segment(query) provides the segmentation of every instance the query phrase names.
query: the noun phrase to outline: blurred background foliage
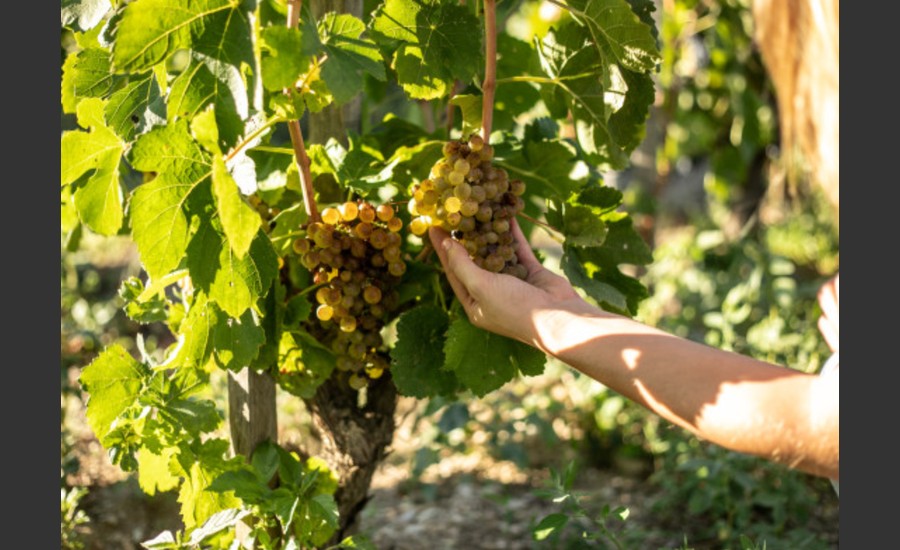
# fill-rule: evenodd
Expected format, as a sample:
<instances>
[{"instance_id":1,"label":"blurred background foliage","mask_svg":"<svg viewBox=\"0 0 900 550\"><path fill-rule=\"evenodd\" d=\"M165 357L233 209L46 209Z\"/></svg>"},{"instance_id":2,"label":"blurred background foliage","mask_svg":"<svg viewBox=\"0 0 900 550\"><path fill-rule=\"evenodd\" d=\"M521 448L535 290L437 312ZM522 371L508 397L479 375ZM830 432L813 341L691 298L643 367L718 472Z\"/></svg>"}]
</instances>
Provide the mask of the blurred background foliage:
<instances>
[{"instance_id":1,"label":"blurred background foliage","mask_svg":"<svg viewBox=\"0 0 900 550\"><path fill-rule=\"evenodd\" d=\"M627 170L605 175L606 183L624 191L627 209L655 253L652 265L637 274L651 292L639 310L638 319L681 336L804 371L816 373L830 353L817 330L816 290L839 269L839 241L836 221L827 203L794 167L779 163L778 126L772 87L753 44L749 0L662 0L654 13L663 60L658 75L657 99L648 120L647 134ZM411 407L419 447L404 457L410 473L406 483L427 491L422 472L449 456L482 452L526 470L559 469L576 464L579 472L599 468L637 479L653 494L653 529L672 533L687 548L836 548L838 526L814 521L824 508L838 506L829 482L706 444L561 364L551 363L543 376L515 381L479 400L465 402L421 401ZM89 468L91 453L104 453L85 430L77 373L105 346L115 341L136 353L156 353L170 344L168 332L136 325L125 317L117 290L121 281L140 270L129 242L83 236L77 249L61 239L60 299L61 309L61 525L63 548L84 548L100 508L90 503L90 490L124 480L104 478ZM544 34L562 12L550 1L501 2L499 8L511 35L525 37ZM394 91L371 89L371 114L390 111L420 124L426 110ZM542 547L586 548L585 527L570 523L541 541ZM619 547L644 549L649 529L630 527L626 519L618 532ZM556 254L553 241L537 238L533 244L552 262ZM302 433L303 413L287 410L297 430ZM62 58L73 42L63 33ZM618 506L617 502L592 502L596 508ZM61 219L63 239L70 223ZM63 129L72 123L63 115ZM133 498L148 498L135 490Z\"/></svg>"}]
</instances>

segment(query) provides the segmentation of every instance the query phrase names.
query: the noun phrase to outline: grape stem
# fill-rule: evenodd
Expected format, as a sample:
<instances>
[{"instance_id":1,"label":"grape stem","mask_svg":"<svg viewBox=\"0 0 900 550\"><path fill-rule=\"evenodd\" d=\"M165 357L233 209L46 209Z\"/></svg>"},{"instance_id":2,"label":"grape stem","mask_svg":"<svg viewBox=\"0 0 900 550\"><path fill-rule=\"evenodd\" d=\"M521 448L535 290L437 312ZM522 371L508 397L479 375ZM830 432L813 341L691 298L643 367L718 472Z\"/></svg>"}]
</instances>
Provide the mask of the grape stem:
<instances>
[{"instance_id":1,"label":"grape stem","mask_svg":"<svg viewBox=\"0 0 900 550\"><path fill-rule=\"evenodd\" d=\"M561 235L563 234L563 232L549 224L543 221L534 218L528 215L523 212L519 212L517 215L527 220L532 223L543 227Z\"/></svg>"},{"instance_id":2,"label":"grape stem","mask_svg":"<svg viewBox=\"0 0 900 550\"><path fill-rule=\"evenodd\" d=\"M300 175L303 198L306 211L311 222L320 222L321 218L315 201L310 170L310 161L306 151L299 120L289 120L288 127ZM298 23L302 0L287 0L287 27L292 29L296 27ZM289 96L293 95L293 91L289 88L285 90L285 94Z\"/></svg>"},{"instance_id":3,"label":"grape stem","mask_svg":"<svg viewBox=\"0 0 900 550\"><path fill-rule=\"evenodd\" d=\"M482 87L483 94L482 103L482 136L485 144L488 144L491 131L494 99L496 84L497 39L496 34L496 0L484 0L485 28L485 75Z\"/></svg>"}]
</instances>

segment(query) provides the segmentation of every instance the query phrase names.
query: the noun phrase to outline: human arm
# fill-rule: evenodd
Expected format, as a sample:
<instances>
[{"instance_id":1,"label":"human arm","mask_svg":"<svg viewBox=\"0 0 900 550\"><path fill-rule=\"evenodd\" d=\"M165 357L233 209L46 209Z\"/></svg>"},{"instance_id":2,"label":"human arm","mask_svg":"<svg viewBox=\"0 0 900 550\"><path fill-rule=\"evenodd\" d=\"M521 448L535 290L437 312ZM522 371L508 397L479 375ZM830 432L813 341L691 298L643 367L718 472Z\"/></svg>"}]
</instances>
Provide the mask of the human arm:
<instances>
[{"instance_id":1,"label":"human arm","mask_svg":"<svg viewBox=\"0 0 900 550\"><path fill-rule=\"evenodd\" d=\"M474 325L528 343L700 437L730 449L767 458L813 474L837 479L839 467L838 390L836 377L815 376L681 338L623 316L604 311L583 300L566 279L544 268L534 255L516 222L512 224L519 260L529 271L524 281L508 275L492 273L477 267L469 258L464 248L440 228L432 228L429 234L452 287Z\"/></svg>"},{"instance_id":2,"label":"human arm","mask_svg":"<svg viewBox=\"0 0 900 550\"><path fill-rule=\"evenodd\" d=\"M839 275L835 275L832 279L828 280L820 289L818 293L818 302L822 310L822 314L818 321L818 326L824 338L833 352L839 352Z\"/></svg>"}]
</instances>

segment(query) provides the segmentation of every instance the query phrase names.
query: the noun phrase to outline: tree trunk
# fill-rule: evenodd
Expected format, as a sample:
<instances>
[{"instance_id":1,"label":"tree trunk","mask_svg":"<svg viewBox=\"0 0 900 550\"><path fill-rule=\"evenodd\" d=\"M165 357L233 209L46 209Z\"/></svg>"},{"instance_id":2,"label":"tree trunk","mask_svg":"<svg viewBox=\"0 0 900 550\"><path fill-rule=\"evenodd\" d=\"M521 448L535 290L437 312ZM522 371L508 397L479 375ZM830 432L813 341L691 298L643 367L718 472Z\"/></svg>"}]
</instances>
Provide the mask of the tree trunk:
<instances>
[{"instance_id":1,"label":"tree trunk","mask_svg":"<svg viewBox=\"0 0 900 550\"><path fill-rule=\"evenodd\" d=\"M358 392L349 387L346 382L331 378L319 387L314 397L306 402L319 438L318 456L324 459L340 481L335 496L340 512L340 527L330 543L335 544L356 530L358 515L369 499L368 491L375 471L386 455L386 450L393 438L395 427L395 414L397 403L396 389L388 373L379 379L371 382L366 391L366 403L358 404Z\"/></svg>"}]
</instances>

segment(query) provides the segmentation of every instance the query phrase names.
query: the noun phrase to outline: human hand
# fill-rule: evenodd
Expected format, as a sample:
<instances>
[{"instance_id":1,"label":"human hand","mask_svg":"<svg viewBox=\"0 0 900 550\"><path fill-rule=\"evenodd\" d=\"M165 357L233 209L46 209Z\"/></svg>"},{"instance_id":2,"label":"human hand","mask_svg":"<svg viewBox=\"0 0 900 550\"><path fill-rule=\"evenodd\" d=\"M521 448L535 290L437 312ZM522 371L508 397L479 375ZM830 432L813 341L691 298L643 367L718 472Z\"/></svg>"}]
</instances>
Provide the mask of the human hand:
<instances>
[{"instance_id":1,"label":"human hand","mask_svg":"<svg viewBox=\"0 0 900 550\"><path fill-rule=\"evenodd\" d=\"M534 345L538 344L533 314L538 310L560 307L563 302L571 300L583 301L566 279L548 270L538 261L514 217L510 226L515 240L518 260L527 270L527 277L523 280L511 275L496 273L478 267L472 260L463 246L457 242L442 228L435 227L429 228L429 236L450 284L472 323L481 328Z\"/></svg>"},{"instance_id":2,"label":"human hand","mask_svg":"<svg viewBox=\"0 0 900 550\"><path fill-rule=\"evenodd\" d=\"M832 352L837 352L839 345L839 273L823 285L818 292L818 300L822 313L818 321L818 326Z\"/></svg>"}]
</instances>

